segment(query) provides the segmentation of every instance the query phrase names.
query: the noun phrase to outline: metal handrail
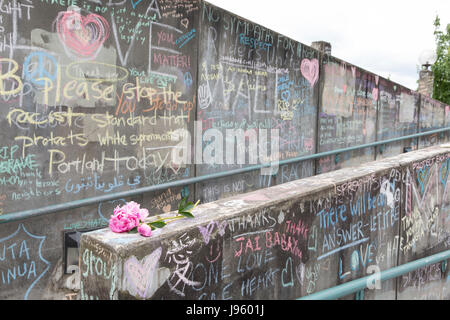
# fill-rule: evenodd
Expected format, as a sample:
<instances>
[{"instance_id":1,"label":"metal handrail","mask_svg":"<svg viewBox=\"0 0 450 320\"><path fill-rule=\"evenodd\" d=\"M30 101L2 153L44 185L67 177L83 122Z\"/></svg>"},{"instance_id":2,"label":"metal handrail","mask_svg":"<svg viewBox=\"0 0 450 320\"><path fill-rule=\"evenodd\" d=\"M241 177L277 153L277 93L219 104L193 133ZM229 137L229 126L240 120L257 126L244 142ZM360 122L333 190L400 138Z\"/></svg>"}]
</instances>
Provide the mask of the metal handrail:
<instances>
[{"instance_id":1,"label":"metal handrail","mask_svg":"<svg viewBox=\"0 0 450 320\"><path fill-rule=\"evenodd\" d=\"M375 280L382 282L388 280L401 276L410 272L427 266L436 263L441 262L450 258L450 250L408 263L383 271L377 275L372 275L348 282L307 296L296 299L297 300L334 300L353 293L363 290L369 286L367 285Z\"/></svg>"},{"instance_id":2,"label":"metal handrail","mask_svg":"<svg viewBox=\"0 0 450 320\"><path fill-rule=\"evenodd\" d=\"M0 215L0 224L26 219L31 217L35 217L78 208L95 204L114 200L118 199L131 197L147 193L194 184L211 180L250 172L270 167L275 163L268 163L266 164L258 165L217 173L165 183L117 193L69 202L18 212ZM449 131L450 127L439 129L421 133L365 144L357 146L308 155L275 162L279 165L284 165L338 154L391 143L407 140Z\"/></svg>"}]
</instances>

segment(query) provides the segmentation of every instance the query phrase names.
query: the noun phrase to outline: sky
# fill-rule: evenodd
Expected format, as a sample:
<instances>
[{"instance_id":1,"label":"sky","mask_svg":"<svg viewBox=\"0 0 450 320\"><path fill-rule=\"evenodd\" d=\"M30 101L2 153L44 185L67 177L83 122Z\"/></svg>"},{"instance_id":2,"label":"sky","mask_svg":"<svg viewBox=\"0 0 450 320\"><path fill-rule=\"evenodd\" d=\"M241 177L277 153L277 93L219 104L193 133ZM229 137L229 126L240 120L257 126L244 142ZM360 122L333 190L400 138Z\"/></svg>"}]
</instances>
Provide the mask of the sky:
<instances>
[{"instance_id":1,"label":"sky","mask_svg":"<svg viewBox=\"0 0 450 320\"><path fill-rule=\"evenodd\" d=\"M420 65L419 58L425 50L435 50L434 21L437 14L441 20L441 31L450 21L450 0L380 0L374 1L358 0L206 0L208 2L309 46L314 41L326 41L332 44L332 55L364 69L389 79L413 90L417 90L418 70Z\"/></svg>"}]
</instances>

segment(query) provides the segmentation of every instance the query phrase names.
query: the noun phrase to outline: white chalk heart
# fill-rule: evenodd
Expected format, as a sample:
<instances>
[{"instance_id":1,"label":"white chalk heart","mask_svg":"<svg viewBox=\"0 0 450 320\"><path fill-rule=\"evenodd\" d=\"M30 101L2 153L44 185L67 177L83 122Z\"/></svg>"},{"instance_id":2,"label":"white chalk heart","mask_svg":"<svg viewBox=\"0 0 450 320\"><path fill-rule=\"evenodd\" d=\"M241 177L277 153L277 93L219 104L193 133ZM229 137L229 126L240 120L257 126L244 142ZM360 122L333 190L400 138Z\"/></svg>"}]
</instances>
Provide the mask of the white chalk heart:
<instances>
[{"instance_id":1,"label":"white chalk heart","mask_svg":"<svg viewBox=\"0 0 450 320\"><path fill-rule=\"evenodd\" d=\"M187 29L189 25L189 19L185 18L180 21L181 25L185 27Z\"/></svg>"},{"instance_id":2,"label":"white chalk heart","mask_svg":"<svg viewBox=\"0 0 450 320\"><path fill-rule=\"evenodd\" d=\"M146 257L140 262L134 255L126 261L124 265L125 274L127 281L128 287L128 291L133 295L137 295L143 299L147 299L151 297L156 290L153 285L153 279L155 278L155 274L162 252L162 248L159 248L153 252L153 253Z\"/></svg>"}]
</instances>

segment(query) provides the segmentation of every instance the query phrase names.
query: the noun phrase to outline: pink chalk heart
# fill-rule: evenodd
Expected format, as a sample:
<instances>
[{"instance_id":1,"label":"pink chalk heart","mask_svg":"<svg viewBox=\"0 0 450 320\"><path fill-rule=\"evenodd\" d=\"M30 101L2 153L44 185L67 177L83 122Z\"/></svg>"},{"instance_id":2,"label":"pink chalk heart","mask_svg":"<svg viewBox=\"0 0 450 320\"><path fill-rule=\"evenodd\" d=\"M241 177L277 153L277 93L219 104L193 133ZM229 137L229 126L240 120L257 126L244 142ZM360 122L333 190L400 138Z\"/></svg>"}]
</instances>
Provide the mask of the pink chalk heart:
<instances>
[{"instance_id":1,"label":"pink chalk heart","mask_svg":"<svg viewBox=\"0 0 450 320\"><path fill-rule=\"evenodd\" d=\"M59 14L56 25L57 27L57 31L60 41L69 49L83 57L92 57L109 37L109 24L104 17L94 14L90 14L85 17L74 11L67 11Z\"/></svg>"},{"instance_id":2,"label":"pink chalk heart","mask_svg":"<svg viewBox=\"0 0 450 320\"><path fill-rule=\"evenodd\" d=\"M154 274L157 268L161 254L162 254L162 248L159 248L151 254L143 259L142 263L133 256L126 261L124 265L125 273L128 283L128 289L132 294L136 294L143 298L149 298L149 292L151 289L153 282Z\"/></svg>"},{"instance_id":3,"label":"pink chalk heart","mask_svg":"<svg viewBox=\"0 0 450 320\"><path fill-rule=\"evenodd\" d=\"M373 88L372 93L372 97L374 101L377 101L378 99L379 89L377 88Z\"/></svg>"},{"instance_id":4,"label":"pink chalk heart","mask_svg":"<svg viewBox=\"0 0 450 320\"><path fill-rule=\"evenodd\" d=\"M446 117L448 117L450 113L450 106L446 106L445 111Z\"/></svg>"},{"instance_id":5,"label":"pink chalk heart","mask_svg":"<svg viewBox=\"0 0 450 320\"><path fill-rule=\"evenodd\" d=\"M304 77L308 80L311 85L313 88L318 79L319 75L319 61L316 59L308 60L310 59L304 59L301 64L301 72L303 76Z\"/></svg>"}]
</instances>

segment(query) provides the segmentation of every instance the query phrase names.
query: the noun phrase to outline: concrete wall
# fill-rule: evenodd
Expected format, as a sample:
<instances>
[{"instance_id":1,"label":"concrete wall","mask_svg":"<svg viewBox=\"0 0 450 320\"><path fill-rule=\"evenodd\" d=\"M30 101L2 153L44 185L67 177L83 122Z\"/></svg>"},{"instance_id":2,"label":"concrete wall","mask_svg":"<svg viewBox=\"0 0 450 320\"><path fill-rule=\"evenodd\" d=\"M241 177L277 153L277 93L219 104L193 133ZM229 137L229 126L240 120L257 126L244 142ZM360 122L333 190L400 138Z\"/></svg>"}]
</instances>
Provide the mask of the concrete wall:
<instances>
[{"instance_id":1,"label":"concrete wall","mask_svg":"<svg viewBox=\"0 0 450 320\"><path fill-rule=\"evenodd\" d=\"M114 234L108 229L85 234L81 238L80 266L82 299L158 299L223 300L294 299L448 249L450 245L449 220L448 166L450 162L450 150L438 146L402 155L280 185L201 205L194 212L196 219L176 222L157 232L150 238L131 235ZM450 299L449 271L436 264L381 284L377 290L365 290L365 299Z\"/></svg>"},{"instance_id":2,"label":"concrete wall","mask_svg":"<svg viewBox=\"0 0 450 320\"><path fill-rule=\"evenodd\" d=\"M407 147L413 150L447 140L448 136L442 135L310 161L281 166L272 176L254 172L190 186L174 188L129 199L122 199L49 215L13 221L17 212L238 168L246 165L192 163L181 166L173 165L172 152L188 132L193 140L189 145L204 151L212 144L202 136L210 129L272 130L278 130L280 138L279 159L286 159L431 129L448 125L450 108L349 63L318 51L308 46L200 0L87 1L6 1L0 7L0 137L0 266L3 271L0 286L0 299L71 299L79 290L78 250L80 233L105 227L114 207L132 199L156 214L170 212L184 195L199 199L204 203L284 183L400 153ZM198 135L194 129L194 120L203 124ZM251 148L242 144L235 150L250 152Z\"/></svg>"}]
</instances>

